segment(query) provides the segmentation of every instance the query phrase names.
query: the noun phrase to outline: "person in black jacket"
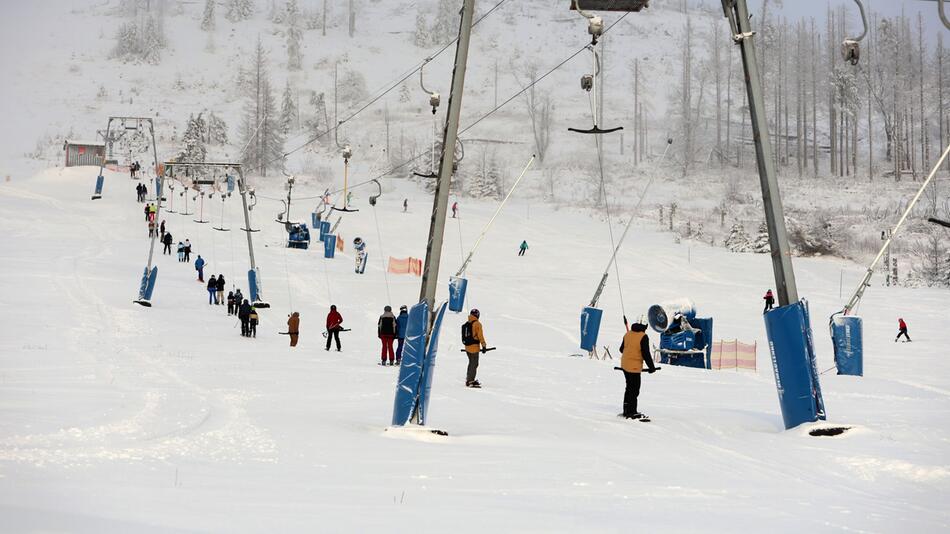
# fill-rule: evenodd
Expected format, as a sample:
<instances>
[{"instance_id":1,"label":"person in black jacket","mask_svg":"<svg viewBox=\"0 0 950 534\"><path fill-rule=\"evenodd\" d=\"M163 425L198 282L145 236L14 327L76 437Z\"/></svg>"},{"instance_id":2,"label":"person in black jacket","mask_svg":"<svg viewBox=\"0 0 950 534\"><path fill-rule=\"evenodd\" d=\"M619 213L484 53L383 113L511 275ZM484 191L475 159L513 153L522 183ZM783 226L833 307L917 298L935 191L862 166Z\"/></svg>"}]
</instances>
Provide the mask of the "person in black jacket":
<instances>
[{"instance_id":1,"label":"person in black jacket","mask_svg":"<svg viewBox=\"0 0 950 534\"><path fill-rule=\"evenodd\" d=\"M395 338L397 334L397 320L392 311L391 306L384 306L384 312L380 317L378 321L378 336L381 341L382 346L381 351L381 365L387 365L387 355L388 357L388 365L394 365L395 358L393 344Z\"/></svg>"},{"instance_id":2,"label":"person in black jacket","mask_svg":"<svg viewBox=\"0 0 950 534\"><path fill-rule=\"evenodd\" d=\"M238 317L241 323L241 335L247 338L250 334L250 318L252 307L248 300L244 299L239 308L238 313Z\"/></svg>"},{"instance_id":3,"label":"person in black jacket","mask_svg":"<svg viewBox=\"0 0 950 534\"><path fill-rule=\"evenodd\" d=\"M216 285L215 303L218 305L222 305L224 301L224 291L226 287L226 283L223 274L219 274Z\"/></svg>"},{"instance_id":4,"label":"person in black jacket","mask_svg":"<svg viewBox=\"0 0 950 534\"><path fill-rule=\"evenodd\" d=\"M162 242L164 246L163 250L163 254L171 254L171 245L173 240L172 234L169 232L164 233L162 238Z\"/></svg>"}]
</instances>

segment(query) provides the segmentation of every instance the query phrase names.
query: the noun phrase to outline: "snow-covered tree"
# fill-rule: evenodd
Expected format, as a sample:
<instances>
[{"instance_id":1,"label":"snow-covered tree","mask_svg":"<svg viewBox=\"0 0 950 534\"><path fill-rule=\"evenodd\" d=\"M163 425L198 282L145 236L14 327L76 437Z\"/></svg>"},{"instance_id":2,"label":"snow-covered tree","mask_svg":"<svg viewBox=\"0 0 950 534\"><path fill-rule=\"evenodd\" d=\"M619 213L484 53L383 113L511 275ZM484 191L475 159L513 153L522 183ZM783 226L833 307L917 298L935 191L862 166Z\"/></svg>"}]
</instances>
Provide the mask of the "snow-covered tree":
<instances>
[{"instance_id":1,"label":"snow-covered tree","mask_svg":"<svg viewBox=\"0 0 950 534\"><path fill-rule=\"evenodd\" d=\"M224 145L228 143L228 139L227 126L225 121L212 112L208 114L207 127L207 133L205 137L206 144L217 145Z\"/></svg>"},{"instance_id":2,"label":"snow-covered tree","mask_svg":"<svg viewBox=\"0 0 950 534\"><path fill-rule=\"evenodd\" d=\"M111 57L128 61L144 61L151 64L158 64L161 59L161 52L167 45L161 21L155 17L151 15L143 19L141 23L133 22L127 22L120 25L116 35L116 43L111 53Z\"/></svg>"},{"instance_id":3,"label":"snow-covered tree","mask_svg":"<svg viewBox=\"0 0 950 534\"><path fill-rule=\"evenodd\" d=\"M768 229L766 224L763 220L759 225L755 239L751 242L751 251L757 253L771 253L771 248L769 238Z\"/></svg>"},{"instance_id":4,"label":"snow-covered tree","mask_svg":"<svg viewBox=\"0 0 950 534\"><path fill-rule=\"evenodd\" d=\"M253 0L227 0L227 8L225 16L226 19L232 22L237 22L248 19L254 14L254 4Z\"/></svg>"},{"instance_id":5,"label":"snow-covered tree","mask_svg":"<svg viewBox=\"0 0 950 534\"><path fill-rule=\"evenodd\" d=\"M330 137L326 134L329 128L328 121L325 96L324 93L318 93L315 91L311 93L309 101L313 113L310 118L306 121L306 127L311 137L319 137L319 141L326 144L330 142Z\"/></svg>"},{"instance_id":6,"label":"snow-covered tree","mask_svg":"<svg viewBox=\"0 0 950 534\"><path fill-rule=\"evenodd\" d=\"M352 105L357 103L366 99L368 95L365 78L362 73L356 70L348 69L344 69L340 71L338 82L338 97L340 102Z\"/></svg>"},{"instance_id":7,"label":"snow-covered tree","mask_svg":"<svg viewBox=\"0 0 950 534\"><path fill-rule=\"evenodd\" d=\"M435 19L434 23L430 31L430 44L436 44L441 45L449 42L457 36L459 19L459 6L457 1L453 0L438 0Z\"/></svg>"},{"instance_id":8,"label":"snow-covered tree","mask_svg":"<svg viewBox=\"0 0 950 534\"><path fill-rule=\"evenodd\" d=\"M789 234L789 240L791 245L799 254L807 256L832 255L837 252L837 246L832 232L833 226L828 215L823 212L817 212L808 222L804 224L790 218L787 225L790 229Z\"/></svg>"},{"instance_id":9,"label":"snow-covered tree","mask_svg":"<svg viewBox=\"0 0 950 534\"><path fill-rule=\"evenodd\" d=\"M288 26L286 33L286 45L288 57L287 66L289 70L300 70L302 65L301 41L303 37L303 33L297 21L296 15L293 19L289 19ZM288 9L290 8L288 3Z\"/></svg>"},{"instance_id":10,"label":"snow-covered tree","mask_svg":"<svg viewBox=\"0 0 950 534\"><path fill-rule=\"evenodd\" d=\"M950 285L950 260L947 248L943 238L944 232L938 229L931 229L925 238L917 243L914 250L915 262L913 275L920 283L929 287L945 287Z\"/></svg>"},{"instance_id":11,"label":"snow-covered tree","mask_svg":"<svg viewBox=\"0 0 950 534\"><path fill-rule=\"evenodd\" d=\"M205 31L212 31L215 27L215 0L206 0L201 23L201 29Z\"/></svg>"},{"instance_id":12,"label":"snow-covered tree","mask_svg":"<svg viewBox=\"0 0 950 534\"><path fill-rule=\"evenodd\" d=\"M425 13L425 11L420 6L416 14L415 27L413 35L413 42L417 47L424 48L431 45L431 33Z\"/></svg>"},{"instance_id":13,"label":"snow-covered tree","mask_svg":"<svg viewBox=\"0 0 950 534\"><path fill-rule=\"evenodd\" d=\"M501 174L494 154L490 155L483 151L478 167L467 182L466 186L467 192L470 196L477 198L496 198L500 196L501 192Z\"/></svg>"},{"instance_id":14,"label":"snow-covered tree","mask_svg":"<svg viewBox=\"0 0 950 534\"><path fill-rule=\"evenodd\" d=\"M295 98L288 80L285 86L282 99L281 107L280 124L281 130L285 135L295 128L298 112Z\"/></svg>"},{"instance_id":15,"label":"snow-covered tree","mask_svg":"<svg viewBox=\"0 0 950 534\"><path fill-rule=\"evenodd\" d=\"M744 228L741 223L737 222L732 227L729 234L724 242L725 247L732 252L751 252L751 244L748 236Z\"/></svg>"},{"instance_id":16,"label":"snow-covered tree","mask_svg":"<svg viewBox=\"0 0 950 534\"><path fill-rule=\"evenodd\" d=\"M204 133L206 130L205 122L200 114L196 117L192 114L188 121L185 132L182 138L182 147L175 159L180 162L205 162L207 155L207 150L205 146Z\"/></svg>"},{"instance_id":17,"label":"snow-covered tree","mask_svg":"<svg viewBox=\"0 0 950 534\"><path fill-rule=\"evenodd\" d=\"M250 71L251 88L248 92L243 124L241 130L242 144L247 146L242 161L250 168L256 169L263 177L268 169L282 169L284 137L280 127L280 115L269 78L267 55L262 42L259 38L253 56Z\"/></svg>"}]
</instances>

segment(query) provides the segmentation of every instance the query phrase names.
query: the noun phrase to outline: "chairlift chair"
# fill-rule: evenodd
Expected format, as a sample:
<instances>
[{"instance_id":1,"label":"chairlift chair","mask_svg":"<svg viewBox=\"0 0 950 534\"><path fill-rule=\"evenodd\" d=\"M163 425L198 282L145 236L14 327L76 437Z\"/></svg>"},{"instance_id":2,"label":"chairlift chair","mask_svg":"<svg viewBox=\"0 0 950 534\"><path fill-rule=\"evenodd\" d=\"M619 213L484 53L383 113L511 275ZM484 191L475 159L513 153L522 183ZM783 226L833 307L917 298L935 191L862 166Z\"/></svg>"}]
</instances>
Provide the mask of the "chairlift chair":
<instances>
[{"instance_id":1,"label":"chairlift chair","mask_svg":"<svg viewBox=\"0 0 950 534\"><path fill-rule=\"evenodd\" d=\"M222 205L221 218L221 223L220 227L213 227L214 230L225 232L230 231L230 229L225 227L224 220L225 210L224 206L227 198L230 197L230 193L223 193L222 191L221 196Z\"/></svg>"},{"instance_id":2,"label":"chairlift chair","mask_svg":"<svg viewBox=\"0 0 950 534\"><path fill-rule=\"evenodd\" d=\"M204 220L203 215L203 201L205 197L205 193L202 189L199 193L200 198L199 203L199 218L194 220L194 222L202 224L208 223L211 221Z\"/></svg>"}]
</instances>

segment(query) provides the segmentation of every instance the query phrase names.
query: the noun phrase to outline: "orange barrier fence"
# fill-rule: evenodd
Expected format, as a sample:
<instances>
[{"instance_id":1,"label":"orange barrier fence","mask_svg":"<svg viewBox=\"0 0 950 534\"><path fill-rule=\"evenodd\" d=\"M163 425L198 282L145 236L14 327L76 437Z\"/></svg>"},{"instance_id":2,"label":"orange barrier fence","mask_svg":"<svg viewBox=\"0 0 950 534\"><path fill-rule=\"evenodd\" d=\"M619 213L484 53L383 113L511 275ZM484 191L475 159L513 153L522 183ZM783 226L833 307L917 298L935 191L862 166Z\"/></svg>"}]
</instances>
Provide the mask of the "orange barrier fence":
<instances>
[{"instance_id":1,"label":"orange barrier fence","mask_svg":"<svg viewBox=\"0 0 950 534\"><path fill-rule=\"evenodd\" d=\"M717 341L713 343L711 357L711 369L715 370L730 369L739 369L756 370L756 361L757 343L747 344L735 340L731 341Z\"/></svg>"},{"instance_id":2,"label":"orange barrier fence","mask_svg":"<svg viewBox=\"0 0 950 534\"><path fill-rule=\"evenodd\" d=\"M388 272L395 274L411 274L417 276L421 276L422 272L422 260L410 257L403 259L389 257Z\"/></svg>"}]
</instances>

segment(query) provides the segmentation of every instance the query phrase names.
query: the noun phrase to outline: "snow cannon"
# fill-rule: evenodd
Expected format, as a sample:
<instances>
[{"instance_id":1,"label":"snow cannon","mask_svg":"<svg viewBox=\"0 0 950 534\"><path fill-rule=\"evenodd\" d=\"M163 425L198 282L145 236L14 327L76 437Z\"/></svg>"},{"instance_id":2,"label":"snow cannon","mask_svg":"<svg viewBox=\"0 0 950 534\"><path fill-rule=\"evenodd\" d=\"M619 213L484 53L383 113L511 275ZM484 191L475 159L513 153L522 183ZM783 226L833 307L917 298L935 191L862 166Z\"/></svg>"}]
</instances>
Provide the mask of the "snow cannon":
<instances>
[{"instance_id":1,"label":"snow cannon","mask_svg":"<svg viewBox=\"0 0 950 534\"><path fill-rule=\"evenodd\" d=\"M310 241L310 233L305 223L303 224L287 224L286 228L288 232L288 237L287 248L308 249Z\"/></svg>"},{"instance_id":2,"label":"snow cannon","mask_svg":"<svg viewBox=\"0 0 950 534\"><path fill-rule=\"evenodd\" d=\"M773 309L764 315L766 329L783 421L786 429L791 429L801 424L826 419L825 411L820 387L807 301L803 301Z\"/></svg>"},{"instance_id":3,"label":"snow cannon","mask_svg":"<svg viewBox=\"0 0 950 534\"><path fill-rule=\"evenodd\" d=\"M324 245L324 258L331 259L335 257L336 243L337 236L330 234L325 234L323 239Z\"/></svg>"},{"instance_id":4,"label":"snow cannon","mask_svg":"<svg viewBox=\"0 0 950 534\"><path fill-rule=\"evenodd\" d=\"M838 375L863 376L863 323L862 318L855 316L836 315L832 317L830 327L834 350L835 363Z\"/></svg>"},{"instance_id":5,"label":"snow cannon","mask_svg":"<svg viewBox=\"0 0 950 534\"><path fill-rule=\"evenodd\" d=\"M697 317L696 307L692 301L684 298L650 306L648 313L648 321L651 328L660 333L659 349L660 363L696 368L711 369L711 357L713 333L713 319Z\"/></svg>"},{"instance_id":6,"label":"snow cannon","mask_svg":"<svg viewBox=\"0 0 950 534\"><path fill-rule=\"evenodd\" d=\"M319 241L324 242L327 234L329 234L331 228L330 221L322 220L324 221L320 221L319 228Z\"/></svg>"},{"instance_id":7,"label":"snow cannon","mask_svg":"<svg viewBox=\"0 0 950 534\"><path fill-rule=\"evenodd\" d=\"M462 277L452 276L449 282L449 299L448 308L453 312L458 313L464 311L464 305L467 288L467 279Z\"/></svg>"},{"instance_id":8,"label":"snow cannon","mask_svg":"<svg viewBox=\"0 0 950 534\"><path fill-rule=\"evenodd\" d=\"M590 352L595 350L597 344L603 311L600 309L589 306L583 309L580 318L580 330L581 336L580 349Z\"/></svg>"},{"instance_id":9,"label":"snow cannon","mask_svg":"<svg viewBox=\"0 0 950 534\"><path fill-rule=\"evenodd\" d=\"M696 313L695 304L688 298L673 300L651 306L648 311L648 320L649 324L656 332L663 333L670 327L672 319L676 314L681 314L689 320L695 319Z\"/></svg>"}]
</instances>

